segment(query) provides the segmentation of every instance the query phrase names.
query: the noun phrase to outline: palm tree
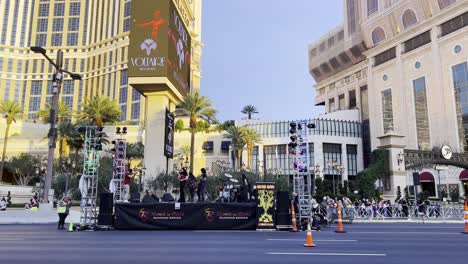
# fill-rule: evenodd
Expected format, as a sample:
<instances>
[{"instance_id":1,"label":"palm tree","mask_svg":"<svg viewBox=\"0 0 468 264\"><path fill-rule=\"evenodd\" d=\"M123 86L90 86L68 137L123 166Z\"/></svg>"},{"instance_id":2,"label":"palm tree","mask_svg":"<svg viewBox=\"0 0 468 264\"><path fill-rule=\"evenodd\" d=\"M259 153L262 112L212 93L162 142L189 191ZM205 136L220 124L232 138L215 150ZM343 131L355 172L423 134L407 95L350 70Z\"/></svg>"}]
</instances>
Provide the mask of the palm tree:
<instances>
[{"instance_id":1,"label":"palm tree","mask_svg":"<svg viewBox=\"0 0 468 264\"><path fill-rule=\"evenodd\" d=\"M70 119L72 115L72 111L68 105L63 102L59 102L58 105L58 118L59 122L63 122ZM47 103L45 109L42 109L38 111L37 115L41 118L44 123L49 123L51 105Z\"/></svg>"},{"instance_id":2,"label":"palm tree","mask_svg":"<svg viewBox=\"0 0 468 264\"><path fill-rule=\"evenodd\" d=\"M198 92L192 93L194 94L189 94L184 98L182 103L178 105L176 111L176 115L179 116L189 117L190 121L191 140L190 161L190 171L194 172L193 171L193 167L195 143L195 135L197 128L197 123L198 119L204 120L209 123L213 122L215 119L215 115L217 111L212 107L212 103L209 99L204 96L200 96Z\"/></svg>"},{"instance_id":3,"label":"palm tree","mask_svg":"<svg viewBox=\"0 0 468 264\"><path fill-rule=\"evenodd\" d=\"M261 137L259 133L253 129L251 128L245 128L244 133L244 140L246 144L248 160L247 159L248 168L252 168L251 166L252 164L251 163L252 159L253 151L255 144L261 143Z\"/></svg>"},{"instance_id":4,"label":"palm tree","mask_svg":"<svg viewBox=\"0 0 468 264\"><path fill-rule=\"evenodd\" d=\"M4 138L3 147L2 158L2 162L0 168L0 182L2 181L4 166L5 168L5 159L9 130L12 123L12 121L16 123L16 119L21 117L22 113L22 109L21 105L16 102L12 101L2 101L0 104L0 112L5 115L4 116L6 119L6 128Z\"/></svg>"},{"instance_id":5,"label":"palm tree","mask_svg":"<svg viewBox=\"0 0 468 264\"><path fill-rule=\"evenodd\" d=\"M251 105L247 105L245 106L244 106L241 112L248 115L248 118L249 120L252 119L252 115L254 114L258 114L259 113L255 106Z\"/></svg>"},{"instance_id":6,"label":"palm tree","mask_svg":"<svg viewBox=\"0 0 468 264\"><path fill-rule=\"evenodd\" d=\"M234 162L233 163L235 169L236 165L236 158L237 160L239 168L241 168L241 155L244 148L246 144L245 139L245 133L246 127L230 126L226 129L226 133L223 137L231 140L231 145L232 145L235 156Z\"/></svg>"},{"instance_id":7,"label":"palm tree","mask_svg":"<svg viewBox=\"0 0 468 264\"><path fill-rule=\"evenodd\" d=\"M118 105L116 101L106 97L99 97L97 96L90 99L86 99L83 105L83 110L79 112L79 116L81 120L86 121L93 123L97 126L102 127L106 122L111 124L117 122L122 114Z\"/></svg>"}]
</instances>

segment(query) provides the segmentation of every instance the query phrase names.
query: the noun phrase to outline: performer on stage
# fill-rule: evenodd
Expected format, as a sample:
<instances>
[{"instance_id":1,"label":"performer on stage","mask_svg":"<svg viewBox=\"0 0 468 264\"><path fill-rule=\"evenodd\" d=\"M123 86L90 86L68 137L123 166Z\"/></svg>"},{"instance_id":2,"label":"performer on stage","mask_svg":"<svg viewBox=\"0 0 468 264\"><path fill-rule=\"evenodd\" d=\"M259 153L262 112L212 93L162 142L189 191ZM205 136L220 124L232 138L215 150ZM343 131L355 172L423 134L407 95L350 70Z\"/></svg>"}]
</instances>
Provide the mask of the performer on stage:
<instances>
[{"instance_id":1,"label":"performer on stage","mask_svg":"<svg viewBox=\"0 0 468 264\"><path fill-rule=\"evenodd\" d=\"M196 179L192 172L189 172L188 183L189 183L189 187L190 197L189 202L194 202L195 195L195 191L197 186Z\"/></svg>"},{"instance_id":2,"label":"performer on stage","mask_svg":"<svg viewBox=\"0 0 468 264\"><path fill-rule=\"evenodd\" d=\"M207 176L205 168L202 168L201 170L201 174L202 173L200 177L199 190L201 198L201 202L204 202L205 200L205 192L206 182Z\"/></svg>"},{"instance_id":3,"label":"performer on stage","mask_svg":"<svg viewBox=\"0 0 468 264\"><path fill-rule=\"evenodd\" d=\"M180 198L179 198L178 202L183 203L185 203L185 186L188 176L188 174L185 168L181 168L183 169L179 172L179 180L180 186L179 190L180 194Z\"/></svg>"}]
</instances>

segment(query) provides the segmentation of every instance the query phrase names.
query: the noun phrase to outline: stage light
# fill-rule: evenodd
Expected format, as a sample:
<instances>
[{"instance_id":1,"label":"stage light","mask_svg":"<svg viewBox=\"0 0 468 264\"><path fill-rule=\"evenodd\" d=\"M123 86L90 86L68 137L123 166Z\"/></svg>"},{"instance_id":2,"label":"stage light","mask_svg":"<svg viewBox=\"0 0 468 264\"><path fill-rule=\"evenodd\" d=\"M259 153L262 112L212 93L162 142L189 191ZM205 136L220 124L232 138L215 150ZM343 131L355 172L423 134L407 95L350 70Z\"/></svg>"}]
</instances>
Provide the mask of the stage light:
<instances>
[{"instance_id":1,"label":"stage light","mask_svg":"<svg viewBox=\"0 0 468 264\"><path fill-rule=\"evenodd\" d=\"M116 127L116 134L120 135L121 133L121 128L120 127Z\"/></svg>"},{"instance_id":2,"label":"stage light","mask_svg":"<svg viewBox=\"0 0 468 264\"><path fill-rule=\"evenodd\" d=\"M307 127L310 129L315 129L315 127L316 127L314 123L310 123L312 124L308 124Z\"/></svg>"},{"instance_id":3,"label":"stage light","mask_svg":"<svg viewBox=\"0 0 468 264\"><path fill-rule=\"evenodd\" d=\"M297 127L299 129L297 130L302 130L302 125L299 123Z\"/></svg>"},{"instance_id":4,"label":"stage light","mask_svg":"<svg viewBox=\"0 0 468 264\"><path fill-rule=\"evenodd\" d=\"M127 127L123 127L122 134L125 134L123 135L127 134Z\"/></svg>"}]
</instances>

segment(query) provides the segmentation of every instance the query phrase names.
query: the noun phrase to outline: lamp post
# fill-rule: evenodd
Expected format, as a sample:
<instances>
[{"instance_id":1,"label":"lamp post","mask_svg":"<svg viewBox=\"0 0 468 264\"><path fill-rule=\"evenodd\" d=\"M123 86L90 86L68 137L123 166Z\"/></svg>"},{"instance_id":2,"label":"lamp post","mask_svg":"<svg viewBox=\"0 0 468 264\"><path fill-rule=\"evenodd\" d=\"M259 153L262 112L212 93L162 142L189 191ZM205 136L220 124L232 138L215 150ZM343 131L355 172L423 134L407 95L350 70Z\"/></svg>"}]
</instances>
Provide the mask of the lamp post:
<instances>
[{"instance_id":1,"label":"lamp post","mask_svg":"<svg viewBox=\"0 0 468 264\"><path fill-rule=\"evenodd\" d=\"M56 146L56 142L58 131L57 125L58 103L62 81L63 79L63 73L68 73L73 80L80 80L83 78L78 74L72 73L62 68L63 64L63 53L60 49L57 52L56 62L54 63L51 58L47 56L46 51L44 48L37 46L33 46L29 49L35 53L40 53L54 66L55 70L52 81L53 94L52 101L52 106L50 110L50 114L49 118L50 124L50 129L48 134L49 140L48 146L49 146L48 154L47 173L45 179L44 187L43 202L48 202L48 196L52 181L53 173L53 169L54 151Z\"/></svg>"},{"instance_id":2,"label":"lamp post","mask_svg":"<svg viewBox=\"0 0 468 264\"><path fill-rule=\"evenodd\" d=\"M41 163L37 166L35 168L35 172L38 177L39 175L40 181L40 195L39 199L42 200L43 198L45 181L44 176L46 175L46 171L48 162L47 158L44 158Z\"/></svg>"},{"instance_id":3,"label":"lamp post","mask_svg":"<svg viewBox=\"0 0 468 264\"><path fill-rule=\"evenodd\" d=\"M320 165L318 164L316 164L314 168L314 172L313 183L312 195L314 195L316 190L316 181L317 175L320 175Z\"/></svg>"},{"instance_id":4,"label":"lamp post","mask_svg":"<svg viewBox=\"0 0 468 264\"><path fill-rule=\"evenodd\" d=\"M63 172L65 173L66 179L65 189L64 196L67 196L68 192L69 182L69 178L71 178L71 174L74 169L75 169L76 165L76 161L69 158L65 159L63 159L61 160L62 168Z\"/></svg>"},{"instance_id":5,"label":"lamp post","mask_svg":"<svg viewBox=\"0 0 468 264\"><path fill-rule=\"evenodd\" d=\"M342 176L342 172L344 171L344 166L340 164L335 161L332 162L327 164L328 169L332 169L337 171L341 174L338 175ZM336 194L335 177L335 173L332 174L333 178L333 192L335 196Z\"/></svg>"},{"instance_id":6,"label":"lamp post","mask_svg":"<svg viewBox=\"0 0 468 264\"><path fill-rule=\"evenodd\" d=\"M137 176L138 174L139 184L139 192L142 192L142 177L144 176L146 168L142 166L141 162L137 167L134 168L134 170L136 174Z\"/></svg>"}]
</instances>

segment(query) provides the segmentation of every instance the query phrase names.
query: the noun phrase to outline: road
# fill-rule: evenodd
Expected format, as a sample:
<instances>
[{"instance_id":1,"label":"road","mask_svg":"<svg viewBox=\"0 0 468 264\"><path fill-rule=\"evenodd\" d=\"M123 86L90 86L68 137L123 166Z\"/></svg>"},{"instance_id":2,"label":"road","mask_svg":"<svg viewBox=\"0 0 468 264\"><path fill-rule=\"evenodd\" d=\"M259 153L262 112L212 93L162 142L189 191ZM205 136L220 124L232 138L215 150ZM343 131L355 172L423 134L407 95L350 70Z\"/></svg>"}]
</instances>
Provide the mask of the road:
<instances>
[{"instance_id":1,"label":"road","mask_svg":"<svg viewBox=\"0 0 468 264\"><path fill-rule=\"evenodd\" d=\"M413 224L354 224L345 226L346 234L336 234L333 227L321 232L313 232L313 239L317 246L313 248L304 248L305 233L240 231L123 231L75 232L71 233L56 230L54 225L0 225L0 264L28 263L64 263L68 264L101 263L111 264L124 263L235 263L288 263L294 261L298 263L396 263L427 264L432 263L445 264L468 263L468 235L461 234L463 225Z\"/></svg>"}]
</instances>

